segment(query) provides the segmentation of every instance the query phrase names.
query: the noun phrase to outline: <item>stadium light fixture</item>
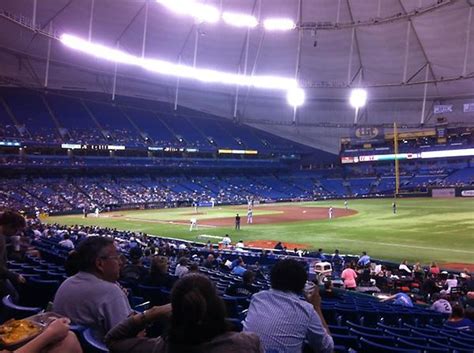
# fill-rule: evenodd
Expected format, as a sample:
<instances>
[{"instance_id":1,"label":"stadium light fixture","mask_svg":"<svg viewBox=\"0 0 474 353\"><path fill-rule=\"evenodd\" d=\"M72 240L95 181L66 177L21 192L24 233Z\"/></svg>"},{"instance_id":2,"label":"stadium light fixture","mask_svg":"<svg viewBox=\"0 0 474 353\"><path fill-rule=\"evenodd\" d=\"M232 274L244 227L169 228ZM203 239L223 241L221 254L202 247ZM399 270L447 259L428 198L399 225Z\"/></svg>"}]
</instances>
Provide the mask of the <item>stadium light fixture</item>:
<instances>
[{"instance_id":1,"label":"stadium light fixture","mask_svg":"<svg viewBox=\"0 0 474 353\"><path fill-rule=\"evenodd\" d=\"M100 44L97 44L73 35L67 34L62 34L59 40L65 45L79 51L98 58L122 64L137 66L150 71L165 75L176 77L192 79L203 82L250 87L265 89L273 89L286 91L297 86L297 82L295 79L277 76L271 76L243 75L234 73L230 73L209 69L204 69L180 64L176 64L162 60L145 58L132 55L118 49L109 48Z\"/></svg>"},{"instance_id":2,"label":"stadium light fixture","mask_svg":"<svg viewBox=\"0 0 474 353\"><path fill-rule=\"evenodd\" d=\"M175 13L182 15L188 15L194 17L198 22L217 23L220 19L220 13L218 9L210 5L199 3L194 0L156 0L156 1Z\"/></svg>"},{"instance_id":3,"label":"stadium light fixture","mask_svg":"<svg viewBox=\"0 0 474 353\"><path fill-rule=\"evenodd\" d=\"M351 106L357 109L364 107L367 101L367 91L364 89L353 89L350 96L350 102Z\"/></svg>"},{"instance_id":4,"label":"stadium light fixture","mask_svg":"<svg viewBox=\"0 0 474 353\"><path fill-rule=\"evenodd\" d=\"M292 19L278 18L270 18L265 20L264 21L264 27L266 30L273 31L285 31L294 29L296 26Z\"/></svg>"},{"instance_id":5,"label":"stadium light fixture","mask_svg":"<svg viewBox=\"0 0 474 353\"><path fill-rule=\"evenodd\" d=\"M287 100L288 104L296 108L300 106L304 103L305 99L305 94L304 90L299 87L293 87L287 90Z\"/></svg>"},{"instance_id":6,"label":"stadium light fixture","mask_svg":"<svg viewBox=\"0 0 474 353\"><path fill-rule=\"evenodd\" d=\"M237 13L229 12L224 12L222 15L222 20L223 18L224 22L230 25L237 27L244 27L253 28L257 26L258 24L257 18L251 15Z\"/></svg>"}]
</instances>

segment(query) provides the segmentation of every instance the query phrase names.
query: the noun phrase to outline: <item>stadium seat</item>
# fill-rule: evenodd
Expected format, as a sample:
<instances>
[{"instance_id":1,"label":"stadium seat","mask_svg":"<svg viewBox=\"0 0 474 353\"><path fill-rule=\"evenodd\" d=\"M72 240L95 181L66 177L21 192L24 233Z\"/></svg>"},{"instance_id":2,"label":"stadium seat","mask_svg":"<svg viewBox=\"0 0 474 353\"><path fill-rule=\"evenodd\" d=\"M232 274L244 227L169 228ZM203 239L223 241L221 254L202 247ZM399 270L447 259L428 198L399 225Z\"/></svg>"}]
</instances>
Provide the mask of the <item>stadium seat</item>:
<instances>
[{"instance_id":1,"label":"stadium seat","mask_svg":"<svg viewBox=\"0 0 474 353\"><path fill-rule=\"evenodd\" d=\"M103 342L97 338L95 333L94 332L91 328L86 328L82 333L84 349L85 353L108 353L109 351Z\"/></svg>"},{"instance_id":2,"label":"stadium seat","mask_svg":"<svg viewBox=\"0 0 474 353\"><path fill-rule=\"evenodd\" d=\"M37 277L32 277L27 280L26 287L27 287L25 302L31 305L39 306L45 308L49 302L53 300L56 292L60 284L60 282L56 280L47 280L41 279Z\"/></svg>"},{"instance_id":3,"label":"stadium seat","mask_svg":"<svg viewBox=\"0 0 474 353\"><path fill-rule=\"evenodd\" d=\"M422 350L418 349L410 349L398 348L394 346L388 346L380 344L377 343L365 338L361 338L360 340L361 346L361 352L368 353L422 353Z\"/></svg>"},{"instance_id":4,"label":"stadium seat","mask_svg":"<svg viewBox=\"0 0 474 353\"><path fill-rule=\"evenodd\" d=\"M408 349L419 349L424 353L449 353L450 349L446 348L429 346L422 344L417 344L410 340L406 340L401 338L397 339L398 345L399 348Z\"/></svg>"},{"instance_id":5,"label":"stadium seat","mask_svg":"<svg viewBox=\"0 0 474 353\"><path fill-rule=\"evenodd\" d=\"M379 335L383 335L383 330L378 328L367 327L365 326L356 324L350 321L346 321L346 325L350 328L354 329L361 332L370 334Z\"/></svg>"},{"instance_id":6,"label":"stadium seat","mask_svg":"<svg viewBox=\"0 0 474 353\"><path fill-rule=\"evenodd\" d=\"M334 341L334 344L338 346L342 346L347 348L351 348L355 350L359 350L359 342L358 337L354 335L350 335L330 333Z\"/></svg>"},{"instance_id":7,"label":"stadium seat","mask_svg":"<svg viewBox=\"0 0 474 353\"><path fill-rule=\"evenodd\" d=\"M43 308L37 307L20 306L14 303L10 295L6 295L6 296L2 298L3 309L2 312L2 321L8 320L12 318L19 319L25 318L36 314L40 312Z\"/></svg>"},{"instance_id":8,"label":"stadium seat","mask_svg":"<svg viewBox=\"0 0 474 353\"><path fill-rule=\"evenodd\" d=\"M381 344L389 346L394 346L396 342L396 338L389 336L384 336L383 333L379 334L371 334L359 331L352 328L351 328L349 332L350 335L356 336L360 338L366 338L370 340L379 344Z\"/></svg>"}]
</instances>

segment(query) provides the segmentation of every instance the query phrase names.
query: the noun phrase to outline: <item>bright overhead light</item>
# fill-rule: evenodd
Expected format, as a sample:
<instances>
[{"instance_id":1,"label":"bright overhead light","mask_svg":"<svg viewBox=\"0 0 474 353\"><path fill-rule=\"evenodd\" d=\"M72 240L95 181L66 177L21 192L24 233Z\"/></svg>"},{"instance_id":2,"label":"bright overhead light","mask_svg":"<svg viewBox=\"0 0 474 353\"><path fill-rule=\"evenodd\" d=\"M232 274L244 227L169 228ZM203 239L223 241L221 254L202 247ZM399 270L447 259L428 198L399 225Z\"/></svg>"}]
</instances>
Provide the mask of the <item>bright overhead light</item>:
<instances>
[{"instance_id":1,"label":"bright overhead light","mask_svg":"<svg viewBox=\"0 0 474 353\"><path fill-rule=\"evenodd\" d=\"M287 90L287 100L288 104L294 107L296 107L300 106L304 103L305 99L305 94L304 90L298 87L294 87Z\"/></svg>"},{"instance_id":2,"label":"bright overhead light","mask_svg":"<svg viewBox=\"0 0 474 353\"><path fill-rule=\"evenodd\" d=\"M274 18L270 19L266 19L264 22L264 28L267 30L281 31L290 30L294 29L296 26L294 22L290 19L280 18Z\"/></svg>"},{"instance_id":3,"label":"bright overhead light","mask_svg":"<svg viewBox=\"0 0 474 353\"><path fill-rule=\"evenodd\" d=\"M214 23L218 22L220 18L220 14L218 9L210 5L202 4L197 2L193 0L156 0L156 1L169 9L174 12L178 14L184 15L188 15L194 17L197 21L202 22Z\"/></svg>"},{"instance_id":4,"label":"bright overhead light","mask_svg":"<svg viewBox=\"0 0 474 353\"><path fill-rule=\"evenodd\" d=\"M353 89L351 93L350 99L350 103L352 107L358 109L365 106L367 99L367 91L364 89Z\"/></svg>"},{"instance_id":5,"label":"bright overhead light","mask_svg":"<svg viewBox=\"0 0 474 353\"><path fill-rule=\"evenodd\" d=\"M254 16L243 14L227 12L224 12L222 15L223 20L228 24L233 26L240 27L244 27L253 28L257 26L258 25L258 21L257 20Z\"/></svg>"},{"instance_id":6,"label":"bright overhead light","mask_svg":"<svg viewBox=\"0 0 474 353\"><path fill-rule=\"evenodd\" d=\"M137 66L150 71L169 76L198 80L204 82L268 89L285 90L296 88L297 84L295 79L276 76L252 76L230 73L209 69L203 69L185 65L177 64L157 59L144 58L132 55L118 49L109 48L69 34L62 34L60 40L64 45L92 56L113 62L129 65Z\"/></svg>"}]
</instances>

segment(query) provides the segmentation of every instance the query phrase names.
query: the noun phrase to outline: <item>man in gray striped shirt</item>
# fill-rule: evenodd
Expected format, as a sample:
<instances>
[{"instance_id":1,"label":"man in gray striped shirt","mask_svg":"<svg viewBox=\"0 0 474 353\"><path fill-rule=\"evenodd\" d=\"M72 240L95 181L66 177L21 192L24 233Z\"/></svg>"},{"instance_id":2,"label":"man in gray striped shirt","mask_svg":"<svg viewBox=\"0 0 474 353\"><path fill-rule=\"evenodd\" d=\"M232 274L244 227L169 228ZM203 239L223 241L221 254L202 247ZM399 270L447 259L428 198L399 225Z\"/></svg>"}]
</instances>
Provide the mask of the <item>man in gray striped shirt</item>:
<instances>
[{"instance_id":1,"label":"man in gray striped shirt","mask_svg":"<svg viewBox=\"0 0 474 353\"><path fill-rule=\"evenodd\" d=\"M262 344L267 352L278 353L301 353L305 341L315 352L328 353L333 351L334 344L320 308L321 300L317 286L308 297L308 301L301 300L300 295L303 291L307 278L306 270L301 263L291 259L279 261L273 268L271 274L271 289L254 294L244 324L244 331L255 332L260 338Z\"/></svg>"}]
</instances>

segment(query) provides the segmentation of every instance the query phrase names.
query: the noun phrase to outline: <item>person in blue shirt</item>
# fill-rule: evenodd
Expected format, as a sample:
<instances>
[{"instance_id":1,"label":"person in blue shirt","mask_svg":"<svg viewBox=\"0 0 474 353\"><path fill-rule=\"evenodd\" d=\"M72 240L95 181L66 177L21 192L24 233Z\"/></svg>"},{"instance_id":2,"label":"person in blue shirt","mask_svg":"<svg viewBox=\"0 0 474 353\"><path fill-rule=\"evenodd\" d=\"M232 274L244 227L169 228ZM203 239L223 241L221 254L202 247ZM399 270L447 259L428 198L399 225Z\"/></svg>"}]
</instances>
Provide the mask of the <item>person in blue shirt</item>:
<instances>
[{"instance_id":1,"label":"person in blue shirt","mask_svg":"<svg viewBox=\"0 0 474 353\"><path fill-rule=\"evenodd\" d=\"M323 353L333 352L334 344L320 307L321 299L318 289L307 293L307 301L301 298L307 279L307 271L301 263L292 259L284 259L273 266L271 273L271 289L258 292L253 295L247 315L243 325L243 332L253 332L258 335L263 346L267 352L289 353L301 353L305 342L314 352Z\"/></svg>"},{"instance_id":2,"label":"person in blue shirt","mask_svg":"<svg viewBox=\"0 0 474 353\"><path fill-rule=\"evenodd\" d=\"M413 307L413 303L412 300L409 295L400 292L385 299L382 301L391 301L392 303L393 304L408 307Z\"/></svg>"},{"instance_id":3,"label":"person in blue shirt","mask_svg":"<svg viewBox=\"0 0 474 353\"><path fill-rule=\"evenodd\" d=\"M243 276L243 274L247 271L245 267L243 267L243 262L240 258L237 265L232 269L231 273L236 275Z\"/></svg>"},{"instance_id":4,"label":"person in blue shirt","mask_svg":"<svg viewBox=\"0 0 474 353\"><path fill-rule=\"evenodd\" d=\"M369 265L371 260L370 258L365 251L361 253L363 254L362 255L359 259L357 263L358 266L363 267L367 266Z\"/></svg>"},{"instance_id":5,"label":"person in blue shirt","mask_svg":"<svg viewBox=\"0 0 474 353\"><path fill-rule=\"evenodd\" d=\"M468 318L466 318L464 314L464 310L462 306L458 304L457 304L452 307L452 311L451 315L445 323L444 325L445 327L454 328L460 330L474 330L474 322Z\"/></svg>"}]
</instances>

